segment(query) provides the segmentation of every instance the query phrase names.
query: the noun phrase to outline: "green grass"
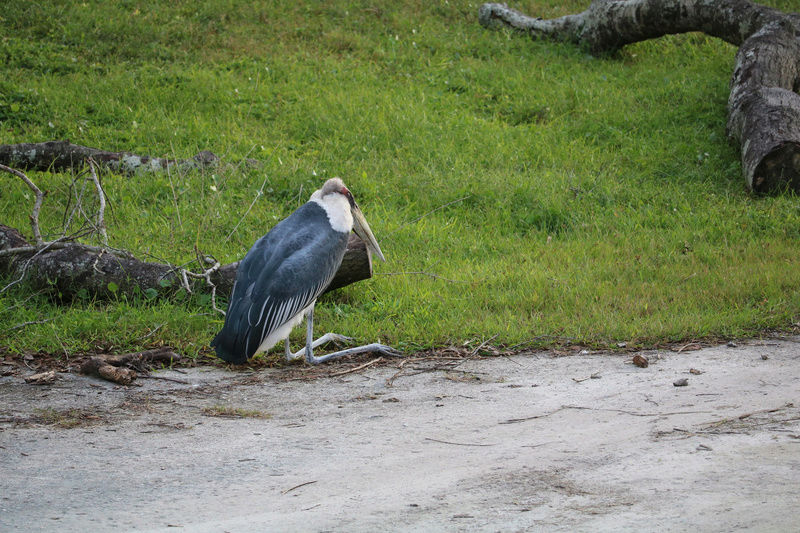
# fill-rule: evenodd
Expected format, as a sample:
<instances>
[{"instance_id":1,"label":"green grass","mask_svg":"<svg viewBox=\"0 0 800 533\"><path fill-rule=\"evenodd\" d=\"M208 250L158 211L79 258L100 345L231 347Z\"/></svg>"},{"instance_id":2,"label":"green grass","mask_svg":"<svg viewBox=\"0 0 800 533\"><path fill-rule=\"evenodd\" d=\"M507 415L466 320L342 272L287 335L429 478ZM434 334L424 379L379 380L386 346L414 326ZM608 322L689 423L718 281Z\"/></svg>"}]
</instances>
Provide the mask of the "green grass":
<instances>
[{"instance_id":1,"label":"green grass","mask_svg":"<svg viewBox=\"0 0 800 533\"><path fill-rule=\"evenodd\" d=\"M376 277L323 297L315 314L318 332L334 330L368 342L378 339L406 350L493 339L492 344L550 346L566 342L600 346L621 342L648 345L690 338L746 335L791 325L800 314L800 206L793 194L757 198L744 189L738 152L725 137L726 104L735 48L698 34L667 37L630 46L611 58L592 58L576 47L485 30L477 24L477 2L263 2L258 6L223 0L203 2L16 2L8 3L0 17L0 142L9 143L60 139L108 149L185 158L206 149L221 155L225 164L215 171L136 177L106 175L103 182L110 201L108 224L112 244L143 257L182 263L195 258L195 247L225 262L238 260L258 237L307 199L325 178L340 175L354 192L389 261L376 266ZM126 350L167 343L190 356L209 352L208 343L222 322L205 297L166 300L135 297L100 303L87 298L60 304L18 285L0 295L0 344L7 352ZM60 233L73 177L33 172L29 176L49 192L41 219L46 232ZM27 231L31 197L22 184L5 175L0 201L1 222ZM546 17L583 10L587 2L527 1L522 9ZM246 210L265 181L264 193L246 216ZM259 166L240 164L246 157L261 161Z\"/></svg>"}]
</instances>

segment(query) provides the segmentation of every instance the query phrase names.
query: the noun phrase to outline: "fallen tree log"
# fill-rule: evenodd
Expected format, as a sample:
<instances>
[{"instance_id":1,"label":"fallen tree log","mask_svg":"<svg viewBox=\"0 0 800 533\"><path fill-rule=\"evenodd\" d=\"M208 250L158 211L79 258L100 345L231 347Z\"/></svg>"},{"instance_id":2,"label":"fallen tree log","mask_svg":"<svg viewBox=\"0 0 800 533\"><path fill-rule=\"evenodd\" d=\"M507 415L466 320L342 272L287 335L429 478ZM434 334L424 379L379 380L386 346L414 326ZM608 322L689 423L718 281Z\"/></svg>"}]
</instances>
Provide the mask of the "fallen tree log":
<instances>
[{"instance_id":1,"label":"fallen tree log","mask_svg":"<svg viewBox=\"0 0 800 533\"><path fill-rule=\"evenodd\" d=\"M79 171L85 167L85 161L90 158L100 165L116 172L131 174L159 171L172 167L179 169L203 168L217 166L220 158L210 151L202 151L190 159L180 160L139 155L128 152L114 152L73 144L68 141L48 141L39 143L26 143L6 145L0 145L0 164L25 170L56 171L74 170Z\"/></svg>"},{"instance_id":2,"label":"fallen tree log","mask_svg":"<svg viewBox=\"0 0 800 533\"><path fill-rule=\"evenodd\" d=\"M118 384L127 385L131 384L137 378L137 373L132 369L122 367L118 367L110 364L102 357L89 357L81 366L81 373L101 378Z\"/></svg>"},{"instance_id":3,"label":"fallen tree log","mask_svg":"<svg viewBox=\"0 0 800 533\"><path fill-rule=\"evenodd\" d=\"M66 299L85 293L102 299L122 295L169 295L187 287L192 291L210 291L205 279L182 275L183 269L168 264L141 261L130 255L119 254L100 248L69 241L61 241L33 246L16 229L0 224L0 274L23 280L37 290L44 290ZM327 290L332 290L372 277L372 259L364 243L355 234L351 234L344 260ZM220 294L227 295L231 292L239 262L220 266L208 276Z\"/></svg>"},{"instance_id":4,"label":"fallen tree log","mask_svg":"<svg viewBox=\"0 0 800 533\"><path fill-rule=\"evenodd\" d=\"M149 371L156 367L163 366L167 366L180 361L182 357L173 351L171 347L162 347L138 352L134 352L122 354L113 354L103 355L102 357L108 364L119 367L124 366L143 372Z\"/></svg>"},{"instance_id":5,"label":"fallen tree log","mask_svg":"<svg viewBox=\"0 0 800 533\"><path fill-rule=\"evenodd\" d=\"M611 53L628 44L669 34L697 31L719 38L739 47L728 104L727 134L731 142L740 147L743 173L746 185L757 193L790 188L800 192L800 94L800 13L786 13L745 0L594 0L586 10L580 13L547 20L531 17L502 4L488 3L479 7L479 22L487 28L507 27L537 38L547 38L570 42L587 47L592 54Z\"/></svg>"},{"instance_id":6,"label":"fallen tree log","mask_svg":"<svg viewBox=\"0 0 800 533\"><path fill-rule=\"evenodd\" d=\"M82 363L80 369L81 373L97 377L123 385L129 385L141 374L146 375L155 368L170 365L181 360L181 356L168 347L163 347L144 351L113 355L105 354L91 356Z\"/></svg>"}]
</instances>

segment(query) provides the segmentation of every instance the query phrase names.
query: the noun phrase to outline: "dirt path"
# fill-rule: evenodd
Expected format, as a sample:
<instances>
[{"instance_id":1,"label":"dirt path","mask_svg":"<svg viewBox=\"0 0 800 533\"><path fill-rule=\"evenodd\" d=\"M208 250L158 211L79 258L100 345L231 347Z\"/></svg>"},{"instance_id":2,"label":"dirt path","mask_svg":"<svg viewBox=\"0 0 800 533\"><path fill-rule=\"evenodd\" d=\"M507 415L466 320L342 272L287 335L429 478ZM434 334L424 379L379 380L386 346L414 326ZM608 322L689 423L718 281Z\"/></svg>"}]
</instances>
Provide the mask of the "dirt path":
<instances>
[{"instance_id":1,"label":"dirt path","mask_svg":"<svg viewBox=\"0 0 800 533\"><path fill-rule=\"evenodd\" d=\"M581 355L558 358L543 354L470 360L448 370L434 370L435 362L408 364L399 376L396 365L308 381L284 381L285 371L238 373L208 367L158 374L181 381L143 380L143 387L126 388L68 373L52 386L27 386L19 375L0 379L0 531L130 531L255 532L268 531L502 531L527 530L600 531L791 531L800 525L800 337L709 348L694 352L648 352L649 368L630 365L630 355ZM688 378L688 386L673 386L679 378Z\"/></svg>"}]
</instances>

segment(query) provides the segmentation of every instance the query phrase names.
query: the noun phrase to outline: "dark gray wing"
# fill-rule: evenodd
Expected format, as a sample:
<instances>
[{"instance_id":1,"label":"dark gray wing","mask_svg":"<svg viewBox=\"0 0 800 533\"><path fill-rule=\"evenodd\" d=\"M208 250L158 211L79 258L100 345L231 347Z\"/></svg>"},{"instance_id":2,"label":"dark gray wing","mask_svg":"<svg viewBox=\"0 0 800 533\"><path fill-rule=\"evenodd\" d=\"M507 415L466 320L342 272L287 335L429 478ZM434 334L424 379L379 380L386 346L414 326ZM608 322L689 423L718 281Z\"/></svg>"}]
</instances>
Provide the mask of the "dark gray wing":
<instances>
[{"instance_id":1,"label":"dark gray wing","mask_svg":"<svg viewBox=\"0 0 800 533\"><path fill-rule=\"evenodd\" d=\"M349 235L332 229L324 209L315 203L309 201L256 242L239 265L237 276L223 328L212 342L218 356L229 362L242 363L251 357L265 338L314 301L325 289L333 278L340 265L345 252Z\"/></svg>"}]
</instances>

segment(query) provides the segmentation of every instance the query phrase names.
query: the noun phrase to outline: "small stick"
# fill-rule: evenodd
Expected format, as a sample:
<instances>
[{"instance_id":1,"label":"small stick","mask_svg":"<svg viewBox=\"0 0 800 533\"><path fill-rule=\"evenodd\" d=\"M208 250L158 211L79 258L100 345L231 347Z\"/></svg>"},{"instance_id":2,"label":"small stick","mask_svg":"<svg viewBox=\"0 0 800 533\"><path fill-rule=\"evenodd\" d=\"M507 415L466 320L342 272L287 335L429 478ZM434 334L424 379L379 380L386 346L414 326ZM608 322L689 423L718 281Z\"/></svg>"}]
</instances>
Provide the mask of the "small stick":
<instances>
[{"instance_id":1,"label":"small stick","mask_svg":"<svg viewBox=\"0 0 800 533\"><path fill-rule=\"evenodd\" d=\"M490 342L495 339L498 335L499 334L495 334L495 335L488 339L482 343L476 348L473 350L469 357L474 357L478 352L480 350Z\"/></svg>"},{"instance_id":2,"label":"small stick","mask_svg":"<svg viewBox=\"0 0 800 533\"><path fill-rule=\"evenodd\" d=\"M89 164L90 173L98 193L99 203L99 208L97 218L97 228L101 236L102 242L105 246L108 246L108 237L104 220L104 216L106 205L105 194L95 169L96 163L90 156L87 160Z\"/></svg>"},{"instance_id":3,"label":"small stick","mask_svg":"<svg viewBox=\"0 0 800 533\"><path fill-rule=\"evenodd\" d=\"M353 368L347 370L341 371L336 372L329 375L331 377L339 376L355 372L361 370L379 362L383 360L382 356L372 360L368 362Z\"/></svg>"},{"instance_id":4,"label":"small stick","mask_svg":"<svg viewBox=\"0 0 800 533\"><path fill-rule=\"evenodd\" d=\"M680 353L692 346L697 346L697 349L703 348L702 347L699 343L695 342L691 342L681 347L676 351Z\"/></svg>"},{"instance_id":5,"label":"small stick","mask_svg":"<svg viewBox=\"0 0 800 533\"><path fill-rule=\"evenodd\" d=\"M497 444L490 444L468 443L462 443L442 440L426 437L424 440L453 445L466 446L485 447L494 446Z\"/></svg>"},{"instance_id":6,"label":"small stick","mask_svg":"<svg viewBox=\"0 0 800 533\"><path fill-rule=\"evenodd\" d=\"M15 325L9 328L9 332L17 329L21 329L31 325L46 323L54 319L50 318L48 319L38 320L25 322Z\"/></svg>"},{"instance_id":7,"label":"small stick","mask_svg":"<svg viewBox=\"0 0 800 533\"><path fill-rule=\"evenodd\" d=\"M292 487L288 489L281 491L281 494L286 494L294 490L307 485L313 484L317 482L317 480L312 480L314 481L308 481Z\"/></svg>"},{"instance_id":8,"label":"small stick","mask_svg":"<svg viewBox=\"0 0 800 533\"><path fill-rule=\"evenodd\" d=\"M165 376L145 375L139 375L138 377L142 379L152 379L168 381L177 383L182 384L191 384L188 381L174 378L170 378Z\"/></svg>"}]
</instances>

